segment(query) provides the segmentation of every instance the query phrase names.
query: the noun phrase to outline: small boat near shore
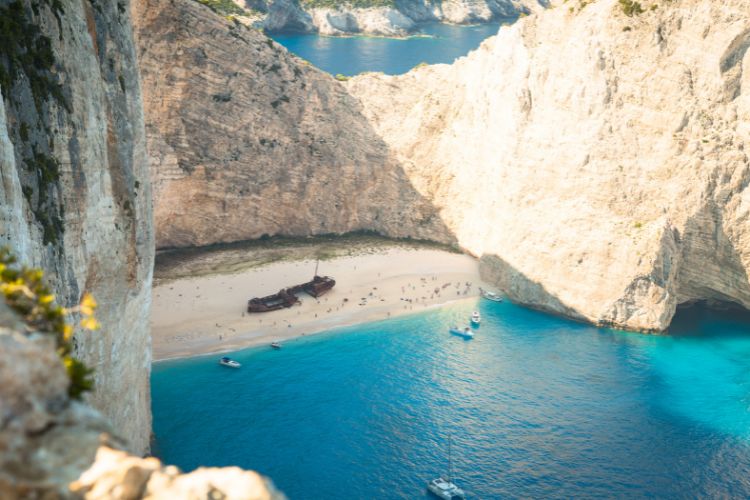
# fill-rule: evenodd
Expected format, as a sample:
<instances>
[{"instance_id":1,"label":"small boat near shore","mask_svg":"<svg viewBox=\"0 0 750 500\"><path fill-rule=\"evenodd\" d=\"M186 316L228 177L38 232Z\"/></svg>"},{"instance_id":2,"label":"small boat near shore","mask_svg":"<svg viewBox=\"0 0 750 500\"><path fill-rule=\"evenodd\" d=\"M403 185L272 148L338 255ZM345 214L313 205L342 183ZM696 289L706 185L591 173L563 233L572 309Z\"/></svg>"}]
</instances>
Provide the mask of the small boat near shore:
<instances>
[{"instance_id":1,"label":"small boat near shore","mask_svg":"<svg viewBox=\"0 0 750 500\"><path fill-rule=\"evenodd\" d=\"M229 367L234 368L240 368L242 365L238 362L228 357L223 357L219 360L219 364Z\"/></svg>"},{"instance_id":2,"label":"small boat near shore","mask_svg":"<svg viewBox=\"0 0 750 500\"><path fill-rule=\"evenodd\" d=\"M482 297L488 300L496 302L502 302L503 300L501 296L500 295L493 292L487 291L481 288L480 289L480 293Z\"/></svg>"},{"instance_id":3,"label":"small boat near shore","mask_svg":"<svg viewBox=\"0 0 750 500\"><path fill-rule=\"evenodd\" d=\"M474 333L472 331L468 326L461 330L458 326L454 326L450 328L450 332L455 335L460 336L467 339L471 339L474 337Z\"/></svg>"},{"instance_id":4,"label":"small boat near shore","mask_svg":"<svg viewBox=\"0 0 750 500\"><path fill-rule=\"evenodd\" d=\"M270 345L273 349L278 350L282 348L282 345L278 342L272 342Z\"/></svg>"},{"instance_id":5,"label":"small boat near shore","mask_svg":"<svg viewBox=\"0 0 750 500\"><path fill-rule=\"evenodd\" d=\"M471 323L477 325L481 324L481 316L479 312L480 311L474 311L471 316Z\"/></svg>"}]
</instances>

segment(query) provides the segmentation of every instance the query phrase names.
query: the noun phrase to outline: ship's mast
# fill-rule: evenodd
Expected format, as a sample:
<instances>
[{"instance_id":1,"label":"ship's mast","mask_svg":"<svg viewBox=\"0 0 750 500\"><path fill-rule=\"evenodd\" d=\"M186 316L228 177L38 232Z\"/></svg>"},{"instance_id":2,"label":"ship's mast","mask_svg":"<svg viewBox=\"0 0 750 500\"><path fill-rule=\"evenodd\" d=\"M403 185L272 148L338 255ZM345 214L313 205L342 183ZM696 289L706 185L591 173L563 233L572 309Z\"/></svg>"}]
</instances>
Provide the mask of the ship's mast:
<instances>
[{"instance_id":1,"label":"ship's mast","mask_svg":"<svg viewBox=\"0 0 750 500\"><path fill-rule=\"evenodd\" d=\"M315 270L314 277L317 277L318 275L318 273L319 259L316 259L316 265Z\"/></svg>"},{"instance_id":2,"label":"ship's mast","mask_svg":"<svg viewBox=\"0 0 750 500\"><path fill-rule=\"evenodd\" d=\"M449 482L452 482L452 478L453 474L452 469L452 441L450 435L448 441L449 454L449 458L448 479Z\"/></svg>"}]
</instances>

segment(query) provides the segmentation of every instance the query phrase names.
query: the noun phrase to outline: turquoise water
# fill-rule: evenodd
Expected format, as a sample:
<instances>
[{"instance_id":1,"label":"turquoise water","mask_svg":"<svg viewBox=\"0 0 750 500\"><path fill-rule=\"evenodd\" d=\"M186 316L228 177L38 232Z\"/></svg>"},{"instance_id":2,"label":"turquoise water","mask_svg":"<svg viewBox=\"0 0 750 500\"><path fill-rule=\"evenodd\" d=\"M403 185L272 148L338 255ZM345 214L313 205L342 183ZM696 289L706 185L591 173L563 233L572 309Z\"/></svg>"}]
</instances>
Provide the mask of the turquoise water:
<instances>
[{"instance_id":1,"label":"turquoise water","mask_svg":"<svg viewBox=\"0 0 750 500\"><path fill-rule=\"evenodd\" d=\"M292 499L426 498L425 482L447 469L446 442L452 436L455 474L471 498L750 497L750 337L747 322L726 314L694 310L679 315L671 336L652 336L597 329L504 303L480 302L483 321L474 340L467 341L447 333L452 323L464 323L475 304L470 301L412 316L347 328L286 343L280 352L264 347L234 353L244 368L234 370L217 365L217 355L155 364L152 378L156 454L188 471L199 466L236 465L265 472Z\"/></svg>"},{"instance_id":2,"label":"turquoise water","mask_svg":"<svg viewBox=\"0 0 750 500\"><path fill-rule=\"evenodd\" d=\"M485 38L497 34L500 23L472 26L453 26L441 24L426 24L422 29L425 36L402 39L394 39L370 37L328 37L310 34L277 34L272 37L292 52L309 61L314 65L332 74L354 75L367 71L383 72L387 74L403 74L424 61L429 64L442 63L449 63L477 48Z\"/></svg>"}]
</instances>

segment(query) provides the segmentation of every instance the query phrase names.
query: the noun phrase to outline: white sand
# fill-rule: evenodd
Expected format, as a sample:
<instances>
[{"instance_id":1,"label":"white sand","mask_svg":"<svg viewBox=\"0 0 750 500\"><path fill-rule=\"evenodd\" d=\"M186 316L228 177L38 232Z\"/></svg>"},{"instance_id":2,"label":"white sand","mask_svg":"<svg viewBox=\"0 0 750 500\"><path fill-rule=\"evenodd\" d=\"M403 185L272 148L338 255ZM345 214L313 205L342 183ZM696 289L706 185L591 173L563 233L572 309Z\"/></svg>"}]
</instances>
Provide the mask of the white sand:
<instances>
[{"instance_id":1,"label":"white sand","mask_svg":"<svg viewBox=\"0 0 750 500\"><path fill-rule=\"evenodd\" d=\"M480 283L477 261L469 256L438 250L392 248L373 254L339 258L320 262L319 274L333 277L337 281L334 289L317 300L302 293L298 295L303 304L274 312L248 314L246 310L248 298L273 294L284 288L310 280L314 274L315 261L281 262L239 273L181 279L156 286L153 290L152 328L154 360L159 360L225 351L307 335L341 326L379 320L403 314L418 312L430 307L478 295Z\"/></svg>"}]
</instances>

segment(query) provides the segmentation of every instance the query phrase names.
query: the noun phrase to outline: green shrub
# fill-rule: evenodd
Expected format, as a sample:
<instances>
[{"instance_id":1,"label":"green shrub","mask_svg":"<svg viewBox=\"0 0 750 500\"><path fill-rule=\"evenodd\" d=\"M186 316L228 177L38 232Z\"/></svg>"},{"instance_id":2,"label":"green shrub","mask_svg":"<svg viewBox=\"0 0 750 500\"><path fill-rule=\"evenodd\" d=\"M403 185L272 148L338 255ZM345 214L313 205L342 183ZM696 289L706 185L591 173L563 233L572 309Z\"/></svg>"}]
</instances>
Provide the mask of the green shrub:
<instances>
[{"instance_id":1,"label":"green shrub","mask_svg":"<svg viewBox=\"0 0 750 500\"><path fill-rule=\"evenodd\" d=\"M72 355L72 343L73 329L66 319L71 313L78 313L82 316L81 327L94 331L100 327L94 316L94 311L98 305L89 294L85 294L80 305L72 309L66 309L56 304L54 296L43 281L43 274L41 270L18 266L15 258L7 248L0 248L0 293L9 307L18 313L32 331L54 336L57 351L66 369L70 382L68 393L72 398L79 399L83 393L93 388L93 370Z\"/></svg>"},{"instance_id":2,"label":"green shrub","mask_svg":"<svg viewBox=\"0 0 750 500\"><path fill-rule=\"evenodd\" d=\"M4 98L9 98L11 88L22 73L26 76L37 111L41 113L42 104L51 96L70 113L70 108L63 94L61 85L52 71L56 63L50 38L42 34L38 25L32 20L21 2L17 0L4 7L0 7L0 84ZM53 0L47 2L60 23L60 15L62 7L58 0ZM34 11L38 11L38 5L34 3Z\"/></svg>"},{"instance_id":3,"label":"green shrub","mask_svg":"<svg viewBox=\"0 0 750 500\"><path fill-rule=\"evenodd\" d=\"M619 3L623 11L627 16L631 17L641 14L645 11L639 2L632 0L619 0Z\"/></svg>"}]
</instances>

